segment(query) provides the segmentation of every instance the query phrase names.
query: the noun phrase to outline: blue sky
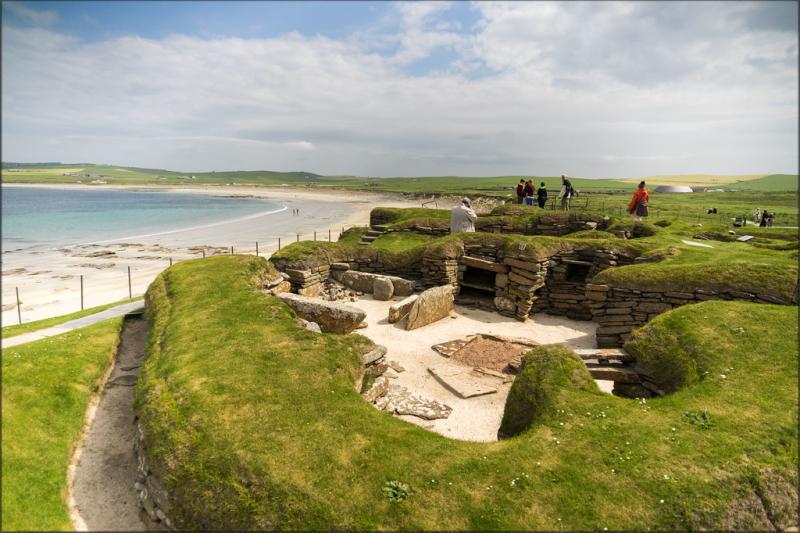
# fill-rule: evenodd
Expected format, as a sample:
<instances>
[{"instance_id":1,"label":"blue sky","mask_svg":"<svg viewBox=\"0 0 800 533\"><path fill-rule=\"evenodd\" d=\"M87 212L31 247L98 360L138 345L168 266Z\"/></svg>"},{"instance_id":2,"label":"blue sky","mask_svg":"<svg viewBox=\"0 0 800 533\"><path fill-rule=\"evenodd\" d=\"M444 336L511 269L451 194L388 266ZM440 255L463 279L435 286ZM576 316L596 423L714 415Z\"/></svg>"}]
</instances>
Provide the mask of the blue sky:
<instances>
[{"instance_id":1,"label":"blue sky","mask_svg":"<svg viewBox=\"0 0 800 533\"><path fill-rule=\"evenodd\" d=\"M324 174L397 175L435 175L568 174L595 177L688 173L747 174L765 172L798 172L798 41L797 2L36 2L3 2L3 159L89 161L183 170L234 169L306 170Z\"/></svg>"}]
</instances>

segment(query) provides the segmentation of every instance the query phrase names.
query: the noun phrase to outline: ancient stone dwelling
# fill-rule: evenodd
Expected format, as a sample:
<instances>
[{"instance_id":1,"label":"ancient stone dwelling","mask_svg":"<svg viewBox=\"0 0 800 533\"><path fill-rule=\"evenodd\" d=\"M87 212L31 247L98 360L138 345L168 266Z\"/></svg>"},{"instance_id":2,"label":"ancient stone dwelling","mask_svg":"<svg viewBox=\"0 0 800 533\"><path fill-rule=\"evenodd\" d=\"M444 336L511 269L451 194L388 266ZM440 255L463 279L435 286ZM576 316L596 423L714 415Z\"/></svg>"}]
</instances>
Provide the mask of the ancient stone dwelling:
<instances>
[{"instance_id":1,"label":"ancient stone dwelling","mask_svg":"<svg viewBox=\"0 0 800 533\"><path fill-rule=\"evenodd\" d=\"M587 242L580 245L540 247L522 242L514 246L514 234L561 236L583 230L604 230L609 219L590 214L573 213L568 216L541 217L535 224L521 229L498 217L479 218L479 230L492 234L467 234L450 246L429 246L419 255L403 261L391 261L365 247L352 252L333 251L296 261L272 258L276 267L288 275L292 291L302 295L315 296L322 293L333 273L350 270L395 276L415 282L418 289L451 284L458 304L475 306L525 321L532 313L544 312L577 320L597 321L596 343L599 348L621 347L633 330L661 313L681 305L712 299L743 300L765 303L793 304L774 295L732 291L724 292L700 289L692 291L644 291L628 287L592 283L593 278L603 270L650 260ZM427 226L416 223L399 230L385 227L386 219L380 210L373 210L372 225L380 233L388 231L406 231L437 235L448 231L440 226Z\"/></svg>"}]
</instances>

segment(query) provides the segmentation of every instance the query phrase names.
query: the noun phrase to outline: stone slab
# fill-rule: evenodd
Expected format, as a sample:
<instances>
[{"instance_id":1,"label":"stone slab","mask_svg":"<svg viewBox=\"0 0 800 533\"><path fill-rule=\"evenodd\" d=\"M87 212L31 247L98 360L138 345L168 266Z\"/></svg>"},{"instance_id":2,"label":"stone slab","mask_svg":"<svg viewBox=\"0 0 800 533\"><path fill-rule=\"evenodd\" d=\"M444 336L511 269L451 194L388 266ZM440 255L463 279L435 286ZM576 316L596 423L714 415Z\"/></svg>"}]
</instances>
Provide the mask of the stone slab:
<instances>
[{"instance_id":1,"label":"stone slab","mask_svg":"<svg viewBox=\"0 0 800 533\"><path fill-rule=\"evenodd\" d=\"M429 373L446 388L454 393L458 396L465 399L488 394L496 393L497 389L484 384L470 375L468 370L457 368L439 366L439 367L428 367Z\"/></svg>"}]
</instances>

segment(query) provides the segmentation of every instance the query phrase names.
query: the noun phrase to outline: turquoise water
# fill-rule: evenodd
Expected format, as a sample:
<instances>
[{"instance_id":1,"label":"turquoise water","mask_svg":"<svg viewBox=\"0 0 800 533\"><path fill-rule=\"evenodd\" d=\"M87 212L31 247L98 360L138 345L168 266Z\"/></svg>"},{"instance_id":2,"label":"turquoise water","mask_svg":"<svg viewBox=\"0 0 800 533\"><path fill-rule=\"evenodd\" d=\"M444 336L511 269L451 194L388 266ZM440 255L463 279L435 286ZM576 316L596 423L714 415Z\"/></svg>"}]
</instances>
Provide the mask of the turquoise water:
<instances>
[{"instance_id":1,"label":"turquoise water","mask_svg":"<svg viewBox=\"0 0 800 533\"><path fill-rule=\"evenodd\" d=\"M3 187L2 192L2 251L33 247L56 247L155 234L211 225L225 221L283 209L282 204L262 198L240 197L236 198L193 193L148 191L31 188L25 187Z\"/></svg>"}]
</instances>

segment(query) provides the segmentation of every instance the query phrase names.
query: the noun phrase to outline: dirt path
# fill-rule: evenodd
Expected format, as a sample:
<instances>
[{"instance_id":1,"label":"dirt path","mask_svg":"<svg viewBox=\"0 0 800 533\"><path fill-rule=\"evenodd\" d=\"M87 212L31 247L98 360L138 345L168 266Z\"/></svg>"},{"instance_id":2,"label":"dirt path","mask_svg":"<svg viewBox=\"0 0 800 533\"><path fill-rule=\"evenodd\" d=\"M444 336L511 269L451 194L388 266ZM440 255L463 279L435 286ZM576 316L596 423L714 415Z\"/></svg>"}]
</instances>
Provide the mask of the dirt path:
<instances>
[{"instance_id":1,"label":"dirt path","mask_svg":"<svg viewBox=\"0 0 800 533\"><path fill-rule=\"evenodd\" d=\"M76 453L78 460L72 481L72 500L70 504L76 530L139 531L153 529L152 525L145 522L147 518L141 514L134 485L137 472L137 463L133 447L135 431L133 406L134 394L133 386L138 377L143 360L147 331L147 321L142 317L126 317L123 327L115 366L106 384L82 447Z\"/></svg>"}]
</instances>

